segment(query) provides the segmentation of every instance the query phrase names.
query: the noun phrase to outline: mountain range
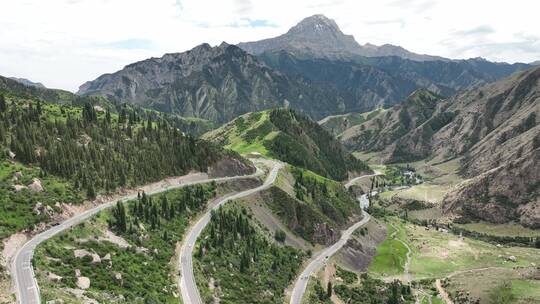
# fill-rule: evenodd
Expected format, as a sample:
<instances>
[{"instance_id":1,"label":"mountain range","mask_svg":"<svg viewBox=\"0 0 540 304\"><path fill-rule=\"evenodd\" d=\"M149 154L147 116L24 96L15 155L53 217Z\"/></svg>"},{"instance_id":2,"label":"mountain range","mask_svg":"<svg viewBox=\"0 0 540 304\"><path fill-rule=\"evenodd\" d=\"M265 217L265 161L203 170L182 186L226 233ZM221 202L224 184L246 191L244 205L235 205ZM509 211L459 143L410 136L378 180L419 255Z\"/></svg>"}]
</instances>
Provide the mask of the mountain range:
<instances>
[{"instance_id":1,"label":"mountain range","mask_svg":"<svg viewBox=\"0 0 540 304\"><path fill-rule=\"evenodd\" d=\"M45 88L45 86L41 83L37 82L33 82L29 80L24 78L11 77L9 78L25 85L30 86L36 87L39 88Z\"/></svg>"},{"instance_id":2,"label":"mountain range","mask_svg":"<svg viewBox=\"0 0 540 304\"><path fill-rule=\"evenodd\" d=\"M433 56L413 53L399 46L387 44L379 46L368 43L361 45L357 42L352 35L345 35L334 20L330 19L323 15L317 14L302 20L284 34L277 37L251 42L240 43L237 45L252 54L256 55L260 55L266 52L273 52L285 50L298 57L311 57L344 60L348 60L353 59L358 56L369 57L395 56L406 59L421 61L428 61L439 60L448 61L449 59L437 56Z\"/></svg>"},{"instance_id":3,"label":"mountain range","mask_svg":"<svg viewBox=\"0 0 540 304\"><path fill-rule=\"evenodd\" d=\"M84 96L95 95L189 117L198 117L221 123L226 122L241 114L277 107L290 107L317 119L328 115L356 111L367 111L383 105L388 106L399 102L419 88L426 88L440 95L449 96L459 91L473 88L499 79L531 66L524 64L493 63L482 59L454 60L415 54L394 46L360 46L353 37L343 34L335 22L321 15L316 15L305 19L282 36L235 46L224 43L214 48L204 43L187 52L167 54L160 58L152 58L131 64L117 72L103 75L82 85L77 93Z\"/></svg>"},{"instance_id":4,"label":"mountain range","mask_svg":"<svg viewBox=\"0 0 540 304\"><path fill-rule=\"evenodd\" d=\"M470 219L481 219L499 223L514 221L537 228L540 217L538 205L540 196L539 185L540 176L536 166L540 161L540 89L540 67L515 74L510 77L474 90L461 93L445 99L429 91L417 91L400 104L386 111L378 113L367 120L351 127L341 133L340 139L351 150L381 153L386 162L410 162L427 158L439 163L454 159L460 159L460 174L468 179L448 193L443 203L447 212L454 212Z\"/></svg>"}]
</instances>

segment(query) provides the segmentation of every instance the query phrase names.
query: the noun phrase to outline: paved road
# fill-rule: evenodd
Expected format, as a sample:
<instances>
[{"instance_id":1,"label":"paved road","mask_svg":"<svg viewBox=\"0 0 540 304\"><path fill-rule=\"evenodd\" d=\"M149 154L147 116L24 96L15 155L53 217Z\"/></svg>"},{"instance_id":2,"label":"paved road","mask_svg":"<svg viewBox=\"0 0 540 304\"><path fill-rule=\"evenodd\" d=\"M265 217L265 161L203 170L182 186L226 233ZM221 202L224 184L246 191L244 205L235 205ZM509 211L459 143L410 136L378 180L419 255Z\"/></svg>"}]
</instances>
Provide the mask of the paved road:
<instances>
[{"instance_id":1,"label":"paved road","mask_svg":"<svg viewBox=\"0 0 540 304\"><path fill-rule=\"evenodd\" d=\"M376 173L368 175L364 175L362 176L356 177L348 181L345 185L346 188L348 188L359 180L364 178L377 176L382 174L376 172Z\"/></svg>"},{"instance_id":2,"label":"paved road","mask_svg":"<svg viewBox=\"0 0 540 304\"><path fill-rule=\"evenodd\" d=\"M350 238L355 230L366 224L370 220L371 216L367 213L363 211L363 216L362 220L356 223L343 232L342 230L342 235L339 241L329 247L324 249L315 255L301 274L296 281L291 294L290 304L301 304L310 276L317 272L326 262L334 254L343 247ZM367 198L367 194L363 194L358 200L362 210L369 205L369 199ZM345 187L349 187L360 179L380 175L376 173L377 174L366 175L354 178L345 184Z\"/></svg>"},{"instance_id":3,"label":"paved road","mask_svg":"<svg viewBox=\"0 0 540 304\"><path fill-rule=\"evenodd\" d=\"M362 220L356 223L343 232L340 240L331 246L319 252L309 263L295 283L291 296L290 304L298 304L302 303L302 299L309 280L310 276L315 273L326 263L328 259L344 246L354 232L359 228L367 223L370 219L370 215L364 212L364 216Z\"/></svg>"},{"instance_id":4,"label":"paved road","mask_svg":"<svg viewBox=\"0 0 540 304\"><path fill-rule=\"evenodd\" d=\"M188 304L203 304L194 277L192 261L193 249L197 239L210 220L211 210L217 209L228 201L248 196L255 193L271 187L277 177L278 173L282 166L282 164L271 160L260 160L258 161L273 166L265 181L261 186L224 197L216 202L214 204L190 229L184 240L181 248L179 257L180 271L179 285L182 297L183 303Z\"/></svg>"},{"instance_id":5,"label":"paved road","mask_svg":"<svg viewBox=\"0 0 540 304\"><path fill-rule=\"evenodd\" d=\"M11 271L15 286L18 303L23 304L41 304L39 287L35 278L34 271L31 262L35 248L42 242L67 229L82 222L103 210L111 207L115 205L117 201L126 201L135 199L138 195L135 193L110 201L88 210L69 219L35 236L22 246L17 252L13 259L11 266ZM258 169L257 172L251 175L217 178L205 179L193 181L181 182L178 184L166 186L146 193L150 195L190 185L206 183L214 181L219 182L258 176L263 175L262 171Z\"/></svg>"}]
</instances>

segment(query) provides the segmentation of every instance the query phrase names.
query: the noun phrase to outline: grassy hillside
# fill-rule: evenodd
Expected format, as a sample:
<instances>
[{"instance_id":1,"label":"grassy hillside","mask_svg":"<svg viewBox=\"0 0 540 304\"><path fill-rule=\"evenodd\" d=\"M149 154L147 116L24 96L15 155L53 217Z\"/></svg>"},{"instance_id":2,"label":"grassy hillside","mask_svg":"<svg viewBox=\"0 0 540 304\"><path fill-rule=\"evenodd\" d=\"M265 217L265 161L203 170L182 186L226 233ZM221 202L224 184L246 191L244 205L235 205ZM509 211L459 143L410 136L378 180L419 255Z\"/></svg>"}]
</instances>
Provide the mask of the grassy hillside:
<instances>
[{"instance_id":1,"label":"grassy hillside","mask_svg":"<svg viewBox=\"0 0 540 304\"><path fill-rule=\"evenodd\" d=\"M336 241L340 235L340 231L347 227L361 217L361 209L353 194L346 190L342 184L318 175L308 170L290 166L280 176L279 183L261 194L261 200L268 209L291 231L305 240L313 244L330 244Z\"/></svg>"},{"instance_id":2,"label":"grassy hillside","mask_svg":"<svg viewBox=\"0 0 540 304\"><path fill-rule=\"evenodd\" d=\"M239 117L233 121L218 129L205 134L203 138L211 140L239 153L255 152L287 162L293 165L308 169L323 176L338 180L345 180L351 172L369 171L368 166L356 159L343 148L341 144L319 125L303 115L291 110L283 109L277 109L262 112L250 113Z\"/></svg>"}]
</instances>

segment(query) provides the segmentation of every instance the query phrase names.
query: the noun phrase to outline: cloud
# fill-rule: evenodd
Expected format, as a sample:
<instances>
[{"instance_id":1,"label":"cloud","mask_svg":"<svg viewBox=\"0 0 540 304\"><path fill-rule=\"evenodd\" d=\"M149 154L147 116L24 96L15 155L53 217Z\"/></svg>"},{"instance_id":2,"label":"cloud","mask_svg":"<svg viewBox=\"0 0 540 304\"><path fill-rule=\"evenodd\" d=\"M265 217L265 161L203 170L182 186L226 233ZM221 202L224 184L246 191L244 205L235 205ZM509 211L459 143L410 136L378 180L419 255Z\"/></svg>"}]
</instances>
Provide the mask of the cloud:
<instances>
[{"instance_id":1,"label":"cloud","mask_svg":"<svg viewBox=\"0 0 540 304\"><path fill-rule=\"evenodd\" d=\"M253 28L258 27L278 27L277 25L268 20L261 19L257 19L253 20L249 18L241 18L241 19L230 24L229 25L229 26L236 27L249 27Z\"/></svg>"},{"instance_id":2,"label":"cloud","mask_svg":"<svg viewBox=\"0 0 540 304\"><path fill-rule=\"evenodd\" d=\"M434 7L437 3L437 1L431 0L394 0L389 3L389 5L398 7L405 10L410 10L415 12L416 13L421 13L426 11Z\"/></svg>"},{"instance_id":3,"label":"cloud","mask_svg":"<svg viewBox=\"0 0 540 304\"><path fill-rule=\"evenodd\" d=\"M236 12L243 15L243 14L247 14L251 12L252 10L252 4L250 0L234 0L234 3L236 7Z\"/></svg>"},{"instance_id":4,"label":"cloud","mask_svg":"<svg viewBox=\"0 0 540 304\"><path fill-rule=\"evenodd\" d=\"M98 44L99 47L117 49L133 50L140 49L144 49L149 50L154 48L154 45L152 41L147 39L129 39L125 40L115 41L99 45Z\"/></svg>"},{"instance_id":5,"label":"cloud","mask_svg":"<svg viewBox=\"0 0 540 304\"><path fill-rule=\"evenodd\" d=\"M380 25L397 24L401 27L399 28L403 28L407 25L406 24L405 20L401 18L396 18L398 19L394 19L388 20L389 19L384 20L380 20L366 21L365 24L370 25Z\"/></svg>"},{"instance_id":6,"label":"cloud","mask_svg":"<svg viewBox=\"0 0 540 304\"><path fill-rule=\"evenodd\" d=\"M47 86L75 90L79 85L104 73L113 72L132 62L169 53L185 51L204 42L216 45L224 41L231 43L259 40L280 35L305 17L321 13L335 20L345 33L352 34L359 43L390 44L399 45L411 51L455 58L484 57L490 60L531 62L540 59L538 16L540 2L533 0L520 0L520 4L497 1L489 3L489 14L479 14L486 11L485 1L455 0L294 0L152 0L26 0L22 1L3 1L0 15L0 75L23 77L43 83Z\"/></svg>"},{"instance_id":7,"label":"cloud","mask_svg":"<svg viewBox=\"0 0 540 304\"><path fill-rule=\"evenodd\" d=\"M466 30L456 31L455 34L461 36L481 35L485 35L495 33L495 29L492 27L488 25L482 25L480 26Z\"/></svg>"}]
</instances>

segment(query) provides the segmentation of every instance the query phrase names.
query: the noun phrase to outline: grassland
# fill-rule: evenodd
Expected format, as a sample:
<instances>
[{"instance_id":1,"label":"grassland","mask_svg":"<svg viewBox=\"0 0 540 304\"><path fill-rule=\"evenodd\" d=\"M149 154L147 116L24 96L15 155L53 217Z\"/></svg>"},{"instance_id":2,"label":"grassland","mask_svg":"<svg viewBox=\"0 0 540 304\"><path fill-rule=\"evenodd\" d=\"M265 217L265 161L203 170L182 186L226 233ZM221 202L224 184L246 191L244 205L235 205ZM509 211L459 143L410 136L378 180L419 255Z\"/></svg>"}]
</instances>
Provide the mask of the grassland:
<instances>
[{"instance_id":1,"label":"grassland","mask_svg":"<svg viewBox=\"0 0 540 304\"><path fill-rule=\"evenodd\" d=\"M507 303L517 303L521 304L538 303L540 300L540 281L534 278L535 274L526 269L489 268L477 271L461 273L451 277L448 281L445 288L449 294L455 298L457 297L466 298L473 302L478 299L480 304Z\"/></svg>"},{"instance_id":2,"label":"grassland","mask_svg":"<svg viewBox=\"0 0 540 304\"><path fill-rule=\"evenodd\" d=\"M490 235L505 237L540 237L540 231L527 228L515 223L500 224L496 224L484 222L476 222L478 223L459 224L455 224L456 226L467 230L485 234Z\"/></svg>"},{"instance_id":3,"label":"grassland","mask_svg":"<svg viewBox=\"0 0 540 304\"><path fill-rule=\"evenodd\" d=\"M396 196L403 199L416 200L430 203L435 204L439 204L442 200L451 187L447 185L425 184L419 184L403 190L387 191L380 194L381 198L386 199L390 199Z\"/></svg>"},{"instance_id":4,"label":"grassland","mask_svg":"<svg viewBox=\"0 0 540 304\"><path fill-rule=\"evenodd\" d=\"M405 225L402 223L398 223L391 221L386 223L387 228L388 238L377 247L377 254L373 259L368 269L368 272L382 276L401 274L403 273L405 265L407 261L407 254L408 250L402 242L408 242L405 231Z\"/></svg>"},{"instance_id":5,"label":"grassland","mask_svg":"<svg viewBox=\"0 0 540 304\"><path fill-rule=\"evenodd\" d=\"M377 254L369 267L369 272L375 276L386 280L401 279L423 280L450 277L449 289L456 297L459 290L469 291L474 299L480 299L482 303L491 303L487 300L492 291L497 289L499 284L507 279L512 281L511 287L512 293L516 294L517 303L529 303L540 300L537 290L540 281L532 279L540 275L540 271L533 265L540 265L540 249L521 247L498 246L485 242L431 229L413 224L394 217L386 217L390 233L390 237L377 248ZM408 276L403 276L403 261L406 255L406 248L392 238L392 235L407 243L412 250ZM519 298L526 302L518 302Z\"/></svg>"}]
</instances>

